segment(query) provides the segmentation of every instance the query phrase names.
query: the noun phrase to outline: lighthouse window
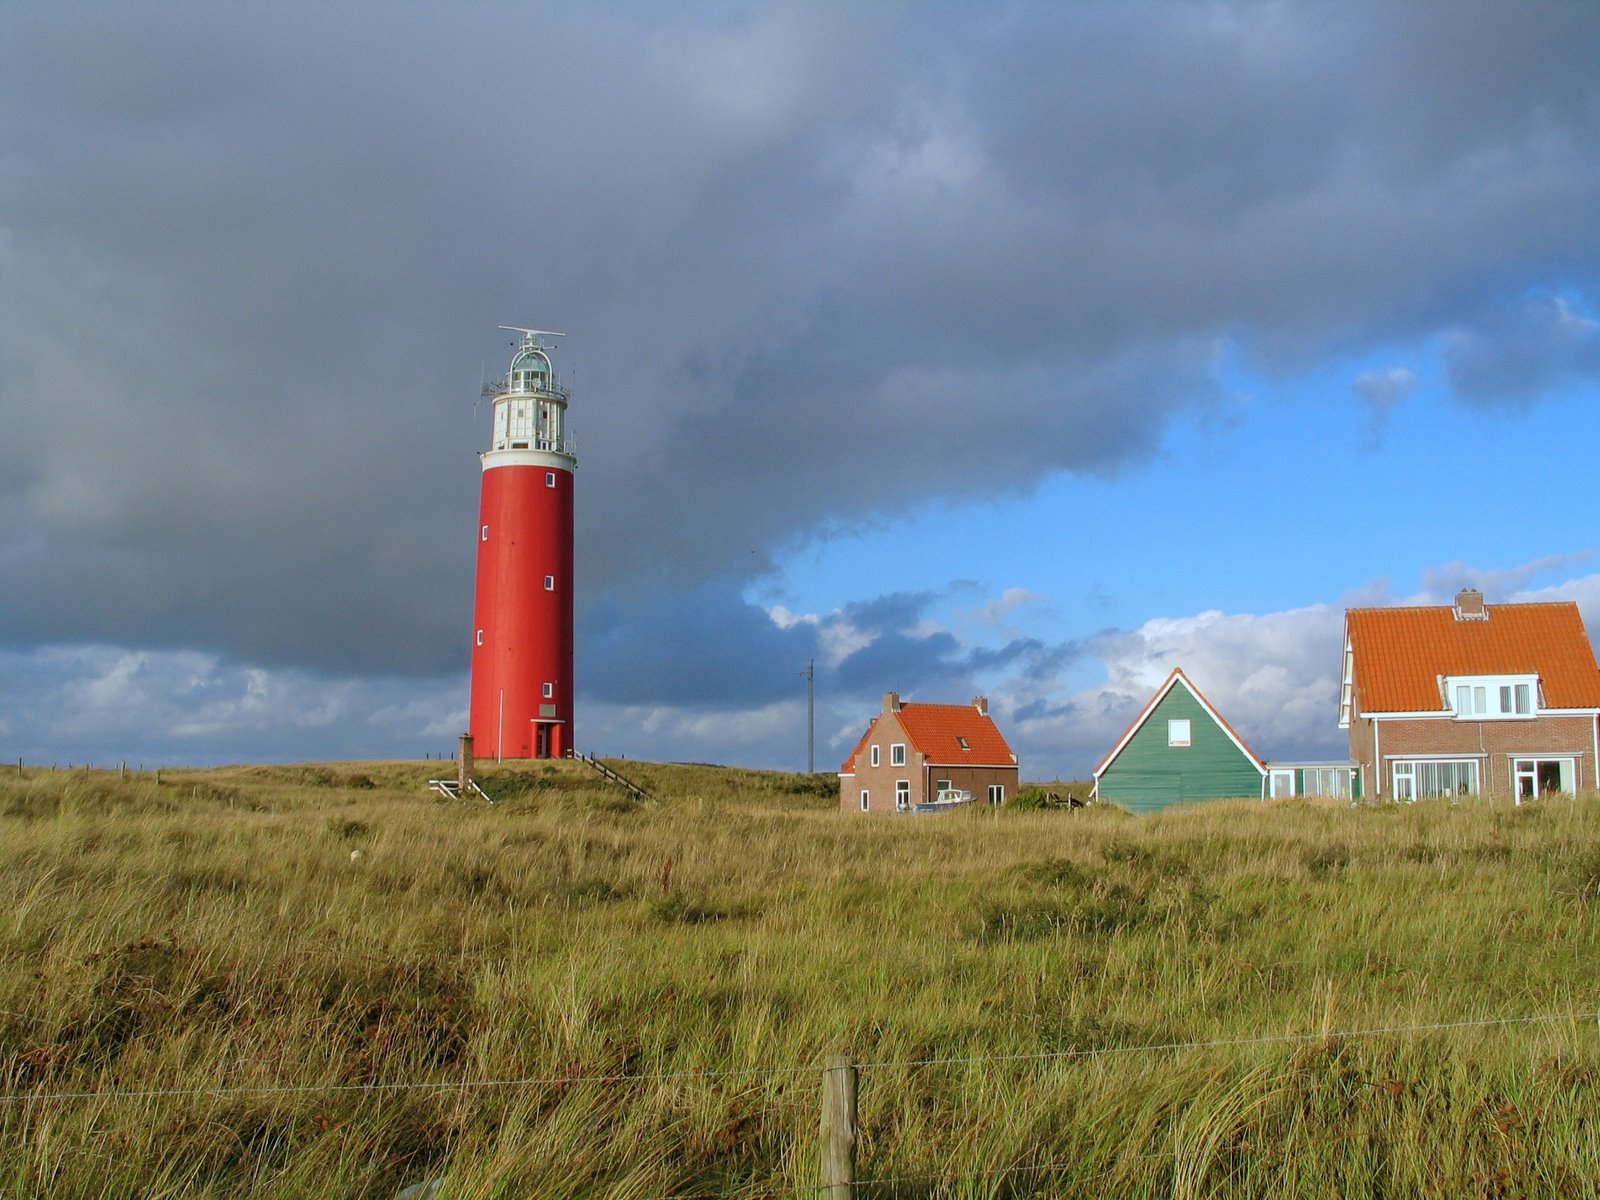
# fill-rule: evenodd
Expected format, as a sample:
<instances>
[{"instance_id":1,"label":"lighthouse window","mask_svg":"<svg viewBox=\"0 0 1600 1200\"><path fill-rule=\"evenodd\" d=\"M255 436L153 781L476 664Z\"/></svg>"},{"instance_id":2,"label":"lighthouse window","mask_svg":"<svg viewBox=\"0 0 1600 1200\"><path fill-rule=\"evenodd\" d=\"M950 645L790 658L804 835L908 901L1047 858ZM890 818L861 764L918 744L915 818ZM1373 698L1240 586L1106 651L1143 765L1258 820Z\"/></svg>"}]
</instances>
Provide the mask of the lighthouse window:
<instances>
[{"instance_id":1,"label":"lighthouse window","mask_svg":"<svg viewBox=\"0 0 1600 1200\"><path fill-rule=\"evenodd\" d=\"M476 645L481 646L484 644L484 631L480 629L476 631Z\"/></svg>"},{"instance_id":2,"label":"lighthouse window","mask_svg":"<svg viewBox=\"0 0 1600 1200\"><path fill-rule=\"evenodd\" d=\"M543 697L549 699L553 698L554 692L554 684L546 681L543 685Z\"/></svg>"},{"instance_id":3,"label":"lighthouse window","mask_svg":"<svg viewBox=\"0 0 1600 1200\"><path fill-rule=\"evenodd\" d=\"M487 541L489 537L489 526L486 524L481 527L481 541Z\"/></svg>"},{"instance_id":4,"label":"lighthouse window","mask_svg":"<svg viewBox=\"0 0 1600 1200\"><path fill-rule=\"evenodd\" d=\"M548 472L546 480L548 487L556 487L556 476L554 472Z\"/></svg>"},{"instance_id":5,"label":"lighthouse window","mask_svg":"<svg viewBox=\"0 0 1600 1200\"><path fill-rule=\"evenodd\" d=\"M550 591L555 590L555 576L547 575L544 580L545 590Z\"/></svg>"}]
</instances>

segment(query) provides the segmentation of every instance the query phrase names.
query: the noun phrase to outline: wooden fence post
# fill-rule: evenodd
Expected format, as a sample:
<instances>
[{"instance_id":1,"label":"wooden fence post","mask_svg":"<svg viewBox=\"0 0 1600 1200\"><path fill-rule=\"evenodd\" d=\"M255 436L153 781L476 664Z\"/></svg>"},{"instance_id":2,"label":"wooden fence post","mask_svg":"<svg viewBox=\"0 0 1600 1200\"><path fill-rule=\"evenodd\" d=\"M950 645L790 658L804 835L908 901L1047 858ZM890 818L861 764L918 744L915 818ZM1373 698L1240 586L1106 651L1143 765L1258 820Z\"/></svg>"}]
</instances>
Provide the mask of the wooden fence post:
<instances>
[{"instance_id":1,"label":"wooden fence post","mask_svg":"<svg viewBox=\"0 0 1600 1200\"><path fill-rule=\"evenodd\" d=\"M821 1153L822 1192L830 1200L853 1200L855 1193L855 1153L857 1133L857 1066L849 1056L832 1056L824 1070L821 1124L822 1145Z\"/></svg>"},{"instance_id":2,"label":"wooden fence post","mask_svg":"<svg viewBox=\"0 0 1600 1200\"><path fill-rule=\"evenodd\" d=\"M464 733L459 737L458 770L458 789L462 798L466 798L468 785L472 778L475 767L474 740L470 733Z\"/></svg>"}]
</instances>

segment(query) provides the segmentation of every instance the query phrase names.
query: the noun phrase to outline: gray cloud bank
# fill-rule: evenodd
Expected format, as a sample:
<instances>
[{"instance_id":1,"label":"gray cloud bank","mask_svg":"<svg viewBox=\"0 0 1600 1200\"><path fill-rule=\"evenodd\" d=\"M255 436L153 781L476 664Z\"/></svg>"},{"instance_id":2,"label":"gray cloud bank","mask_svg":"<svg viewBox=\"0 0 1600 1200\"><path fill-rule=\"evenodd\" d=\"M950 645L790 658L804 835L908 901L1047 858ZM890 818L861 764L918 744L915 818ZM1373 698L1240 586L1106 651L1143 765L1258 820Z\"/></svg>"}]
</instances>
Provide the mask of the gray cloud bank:
<instances>
[{"instance_id":1,"label":"gray cloud bank","mask_svg":"<svg viewBox=\"0 0 1600 1200\"><path fill-rule=\"evenodd\" d=\"M504 367L500 322L562 327L580 451L581 653L592 700L616 703L774 696L765 679L817 649L806 630L775 630L736 596L780 545L944 496L1025 486L1051 470L1110 473L1151 453L1173 414L1217 404L1219 348L1231 342L1268 370L1407 338L1446 334L1450 382L1471 404L1529 405L1549 386L1596 371L1594 325L1547 291L1600 296L1600 93L1593 61L1600 11L1594 4L1075 6L343 6L90 5L18 2L0 14L0 646L94 644L202 654L321 678L444 677L464 668L480 414L471 412L481 370ZM944 645L914 647L951 681L978 668ZM865 695L883 685L864 660L838 680Z\"/></svg>"}]
</instances>

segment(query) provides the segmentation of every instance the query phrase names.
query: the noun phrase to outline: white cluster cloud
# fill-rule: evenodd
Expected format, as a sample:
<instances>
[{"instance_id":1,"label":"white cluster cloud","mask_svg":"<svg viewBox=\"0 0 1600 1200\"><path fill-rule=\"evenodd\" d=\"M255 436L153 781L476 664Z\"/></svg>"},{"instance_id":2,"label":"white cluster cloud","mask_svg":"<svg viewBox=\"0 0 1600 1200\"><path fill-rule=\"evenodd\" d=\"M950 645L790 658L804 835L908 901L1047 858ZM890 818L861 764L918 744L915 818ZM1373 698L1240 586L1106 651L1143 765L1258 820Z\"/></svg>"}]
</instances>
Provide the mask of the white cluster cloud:
<instances>
[{"instance_id":1,"label":"white cluster cloud","mask_svg":"<svg viewBox=\"0 0 1600 1200\"><path fill-rule=\"evenodd\" d=\"M270 669L237 664L197 651L135 651L99 645L48 646L0 652L0 712L5 712L3 732L20 756L32 762L112 763L123 760L199 764L242 759L299 759L420 756L447 753L465 722L464 685L456 680L433 683L391 679L327 678L292 669Z\"/></svg>"},{"instance_id":2,"label":"white cluster cloud","mask_svg":"<svg viewBox=\"0 0 1600 1200\"><path fill-rule=\"evenodd\" d=\"M1423 589L1399 599L1379 580L1331 603L1257 614L1217 611L1153 618L1128 631L1107 631L1079 643L1052 645L1009 628L1019 611L1048 608L1049 598L1015 587L961 610L949 624L926 616L927 597L892 597L854 611L805 615L775 605L767 614L775 628L811 630L818 648L817 768L830 771L863 730L883 690L903 690L908 698L955 703L982 692L1021 757L1026 779L1083 777L1117 739L1174 667L1181 667L1254 751L1270 760L1340 758L1348 748L1336 720L1344 605L1447 604L1461 585L1479 586L1491 602L1575 601L1592 636L1600 629L1600 572L1530 589L1528 582L1594 556L1586 552L1492 570L1451 562L1428 571ZM465 722L465 680L457 676L430 682L319 677L305 672L236 665L205 653L134 651L98 646L48 646L0 653L0 731L29 761L113 761L138 757L188 763L234 760L248 744L253 758L341 758L448 753ZM796 668L776 700L740 700L692 707L592 699L579 708L584 745L597 752L640 758L799 768L805 763L805 682ZM879 665L870 681L852 686L840 670L857 653Z\"/></svg>"}]
</instances>

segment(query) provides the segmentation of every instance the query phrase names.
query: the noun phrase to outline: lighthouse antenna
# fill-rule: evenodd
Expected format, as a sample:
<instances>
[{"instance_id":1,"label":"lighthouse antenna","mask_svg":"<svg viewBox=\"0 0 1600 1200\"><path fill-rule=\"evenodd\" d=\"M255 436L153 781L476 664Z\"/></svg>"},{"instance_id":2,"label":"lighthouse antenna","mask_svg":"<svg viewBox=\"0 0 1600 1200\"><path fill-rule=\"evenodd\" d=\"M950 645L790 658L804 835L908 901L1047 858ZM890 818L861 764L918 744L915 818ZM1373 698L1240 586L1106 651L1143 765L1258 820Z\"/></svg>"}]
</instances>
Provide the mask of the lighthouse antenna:
<instances>
[{"instance_id":1,"label":"lighthouse antenna","mask_svg":"<svg viewBox=\"0 0 1600 1200\"><path fill-rule=\"evenodd\" d=\"M532 329L521 327L499 326L502 330L518 332L531 337L547 336L558 337L564 337L565 333L546 330Z\"/></svg>"}]
</instances>

